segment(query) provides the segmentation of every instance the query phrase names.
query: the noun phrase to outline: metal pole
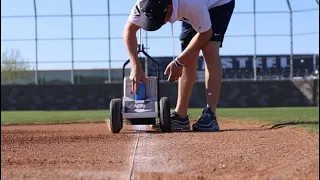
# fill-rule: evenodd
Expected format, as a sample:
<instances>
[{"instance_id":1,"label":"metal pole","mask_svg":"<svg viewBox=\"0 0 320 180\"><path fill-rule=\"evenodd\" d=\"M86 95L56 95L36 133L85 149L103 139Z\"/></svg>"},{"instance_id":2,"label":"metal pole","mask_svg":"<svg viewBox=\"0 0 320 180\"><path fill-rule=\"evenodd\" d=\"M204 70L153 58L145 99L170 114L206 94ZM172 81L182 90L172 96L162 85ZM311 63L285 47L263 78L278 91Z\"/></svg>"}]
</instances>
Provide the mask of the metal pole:
<instances>
[{"instance_id":1,"label":"metal pole","mask_svg":"<svg viewBox=\"0 0 320 180\"><path fill-rule=\"evenodd\" d=\"M108 52L109 50L108 54L109 62L108 77L108 83L111 83L111 29L110 25L111 27L110 16L110 0L107 1L108 11Z\"/></svg>"},{"instance_id":2,"label":"metal pole","mask_svg":"<svg viewBox=\"0 0 320 180\"><path fill-rule=\"evenodd\" d=\"M36 0L33 1L34 6L34 10L35 26L35 65L36 63L35 68L35 83L37 86L38 82L38 28L37 9Z\"/></svg>"},{"instance_id":3,"label":"metal pole","mask_svg":"<svg viewBox=\"0 0 320 180\"><path fill-rule=\"evenodd\" d=\"M257 69L256 65L257 49L257 43L256 28L256 0L253 0L253 8L254 24L254 52L253 63L254 77L254 81L258 80L257 79Z\"/></svg>"},{"instance_id":4,"label":"metal pole","mask_svg":"<svg viewBox=\"0 0 320 180\"><path fill-rule=\"evenodd\" d=\"M74 84L74 28L73 13L73 5L72 0L70 0L70 7L71 23L71 66L72 64L71 73L71 84Z\"/></svg>"},{"instance_id":5,"label":"metal pole","mask_svg":"<svg viewBox=\"0 0 320 180\"><path fill-rule=\"evenodd\" d=\"M316 69L316 58L317 54L314 54L313 57L313 71L317 70Z\"/></svg>"},{"instance_id":6,"label":"metal pole","mask_svg":"<svg viewBox=\"0 0 320 180\"><path fill-rule=\"evenodd\" d=\"M149 58L145 57L145 74L147 78L148 76L148 59ZM145 49L146 53L148 48L147 39L148 33L149 32L145 31L145 42L146 40Z\"/></svg>"},{"instance_id":7,"label":"metal pole","mask_svg":"<svg viewBox=\"0 0 320 180\"><path fill-rule=\"evenodd\" d=\"M139 42L140 44L141 50L142 48L143 41L142 38L142 29L140 28Z\"/></svg>"},{"instance_id":8,"label":"metal pole","mask_svg":"<svg viewBox=\"0 0 320 180\"><path fill-rule=\"evenodd\" d=\"M293 16L290 0L287 0L287 4L289 9L290 17L290 79L293 80L293 52L294 54L293 49Z\"/></svg>"}]
</instances>

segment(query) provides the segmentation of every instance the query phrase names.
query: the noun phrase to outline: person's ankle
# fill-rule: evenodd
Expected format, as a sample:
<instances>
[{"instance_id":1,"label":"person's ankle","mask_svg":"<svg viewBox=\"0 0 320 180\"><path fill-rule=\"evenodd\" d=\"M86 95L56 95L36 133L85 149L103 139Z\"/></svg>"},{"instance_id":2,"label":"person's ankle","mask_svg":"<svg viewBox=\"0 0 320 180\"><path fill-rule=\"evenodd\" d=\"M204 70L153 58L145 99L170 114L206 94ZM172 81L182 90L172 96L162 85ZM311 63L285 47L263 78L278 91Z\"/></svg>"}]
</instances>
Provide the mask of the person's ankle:
<instances>
[{"instance_id":1,"label":"person's ankle","mask_svg":"<svg viewBox=\"0 0 320 180\"><path fill-rule=\"evenodd\" d=\"M175 112L176 115L180 117L185 118L188 116L187 113L184 113L176 109Z\"/></svg>"},{"instance_id":2,"label":"person's ankle","mask_svg":"<svg viewBox=\"0 0 320 180\"><path fill-rule=\"evenodd\" d=\"M210 111L208 112L211 112L213 116L216 116L216 112L215 109L214 109L208 105L207 106L206 108Z\"/></svg>"},{"instance_id":3,"label":"person's ankle","mask_svg":"<svg viewBox=\"0 0 320 180\"><path fill-rule=\"evenodd\" d=\"M210 108L210 109L214 114L216 111L216 107L213 108L213 107L208 104L207 104L206 108Z\"/></svg>"}]
</instances>

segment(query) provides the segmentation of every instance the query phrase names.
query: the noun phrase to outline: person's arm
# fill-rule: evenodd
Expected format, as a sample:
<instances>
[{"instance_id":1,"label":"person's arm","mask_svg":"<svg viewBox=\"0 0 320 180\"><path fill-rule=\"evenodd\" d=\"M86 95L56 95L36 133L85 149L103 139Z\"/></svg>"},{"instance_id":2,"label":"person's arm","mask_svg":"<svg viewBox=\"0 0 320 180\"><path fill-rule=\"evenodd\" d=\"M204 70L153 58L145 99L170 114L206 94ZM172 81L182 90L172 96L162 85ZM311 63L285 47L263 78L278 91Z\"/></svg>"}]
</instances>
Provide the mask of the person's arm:
<instances>
[{"instance_id":1,"label":"person's arm","mask_svg":"<svg viewBox=\"0 0 320 180\"><path fill-rule=\"evenodd\" d=\"M144 82L146 86L147 82L146 77L143 71L143 69L140 61L139 60L137 48L137 38L136 34L137 32L140 28L139 23L140 25L139 14L138 9L136 5L135 5L132 10L130 14L126 24L124 28L123 35L123 39L126 50L129 57L130 63L132 65L130 77L131 83L131 91L135 93L137 92L139 84L139 82Z\"/></svg>"},{"instance_id":2,"label":"person's arm","mask_svg":"<svg viewBox=\"0 0 320 180\"><path fill-rule=\"evenodd\" d=\"M138 57L137 46L138 46L137 42L137 38L136 34L137 32L140 28L140 17L139 19L140 14L138 6L138 0L137 1L133 7L132 8L127 21L124 27L123 34L123 39L124 43L128 56L130 60L130 65L131 63L132 67L136 69L142 67Z\"/></svg>"},{"instance_id":3,"label":"person's arm","mask_svg":"<svg viewBox=\"0 0 320 180\"><path fill-rule=\"evenodd\" d=\"M193 7L193 9L189 11L189 17L187 18L190 22L197 33L192 39L191 41L184 51L177 57L182 64L185 64L189 56L194 53L199 51L211 38L213 33L212 30L211 25L212 27L210 15L207 6L201 1L195 1L195 3L191 6L189 7Z\"/></svg>"},{"instance_id":4,"label":"person's arm","mask_svg":"<svg viewBox=\"0 0 320 180\"><path fill-rule=\"evenodd\" d=\"M137 38L136 34L140 27L134 24L129 20L128 20L124 28L123 34L123 38L124 44L128 54L130 61L131 65L135 68L140 68L141 66L141 64L138 57L137 46L138 46L137 42Z\"/></svg>"}]
</instances>

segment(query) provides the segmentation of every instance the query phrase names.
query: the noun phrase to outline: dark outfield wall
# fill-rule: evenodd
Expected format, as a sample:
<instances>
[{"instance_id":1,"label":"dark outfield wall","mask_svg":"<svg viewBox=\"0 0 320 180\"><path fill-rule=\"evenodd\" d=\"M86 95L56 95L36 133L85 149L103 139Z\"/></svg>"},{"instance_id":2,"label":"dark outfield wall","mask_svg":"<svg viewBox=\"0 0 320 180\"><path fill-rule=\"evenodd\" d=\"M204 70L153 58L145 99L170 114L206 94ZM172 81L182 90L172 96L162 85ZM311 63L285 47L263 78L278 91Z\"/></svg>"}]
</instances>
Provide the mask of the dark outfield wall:
<instances>
[{"instance_id":1,"label":"dark outfield wall","mask_svg":"<svg viewBox=\"0 0 320 180\"><path fill-rule=\"evenodd\" d=\"M56 85L34 86L1 86L1 110L72 110L109 109L109 103L112 98L122 97L122 84L102 84L100 85ZM222 86L219 107L268 107L313 106L318 105L319 99L319 90L318 81L314 80L301 80L299 81L286 81L240 82L224 82ZM206 104L204 82L197 82L194 87L190 103L190 107L204 107ZM161 96L168 96L173 108L176 104L177 84L162 83L161 86Z\"/></svg>"}]
</instances>

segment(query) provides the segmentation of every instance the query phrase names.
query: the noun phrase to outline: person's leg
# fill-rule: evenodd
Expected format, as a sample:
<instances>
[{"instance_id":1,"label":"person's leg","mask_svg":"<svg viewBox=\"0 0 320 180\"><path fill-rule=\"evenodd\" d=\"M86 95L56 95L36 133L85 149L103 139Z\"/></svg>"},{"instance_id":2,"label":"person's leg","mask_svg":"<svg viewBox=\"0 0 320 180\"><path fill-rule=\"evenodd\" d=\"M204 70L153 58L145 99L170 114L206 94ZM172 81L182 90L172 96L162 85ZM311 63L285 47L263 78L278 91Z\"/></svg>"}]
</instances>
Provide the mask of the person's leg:
<instances>
[{"instance_id":1,"label":"person's leg","mask_svg":"<svg viewBox=\"0 0 320 180\"><path fill-rule=\"evenodd\" d=\"M179 79L178 86L178 93L177 102L175 110L171 114L171 125L173 130L176 131L190 130L190 124L187 112L189 103L189 101L192 91L193 86L196 79L197 64L197 60L199 53L198 54L194 54L188 61L190 61L184 66L183 70L182 75Z\"/></svg>"},{"instance_id":2,"label":"person's leg","mask_svg":"<svg viewBox=\"0 0 320 180\"><path fill-rule=\"evenodd\" d=\"M189 100L191 95L193 86L196 79L197 67L197 62L199 54L200 51L190 56L182 71L182 75L179 79L178 84L178 95L176 107L174 112L172 112L171 117L171 122L172 130L177 131L190 130L190 124L187 113L188 108L189 104ZM187 46L192 38L196 33L193 29L191 25L183 21L182 26L182 32L180 36L182 52Z\"/></svg>"},{"instance_id":3,"label":"person's leg","mask_svg":"<svg viewBox=\"0 0 320 180\"><path fill-rule=\"evenodd\" d=\"M185 65L183 69L181 77L179 78L178 85L178 91L177 104L175 110L180 116L187 116L187 112L189 104L189 100L191 95L193 86L196 79L197 69L197 62L199 54L199 52L198 52L189 57L188 56L188 61Z\"/></svg>"},{"instance_id":4,"label":"person's leg","mask_svg":"<svg viewBox=\"0 0 320 180\"><path fill-rule=\"evenodd\" d=\"M222 66L221 64L219 50L221 42L219 41L210 41L204 46L202 50L204 58L206 64L205 73L205 84L207 96L207 107L210 107L213 112L215 113L216 111L220 93L220 89L222 80Z\"/></svg>"},{"instance_id":5,"label":"person's leg","mask_svg":"<svg viewBox=\"0 0 320 180\"><path fill-rule=\"evenodd\" d=\"M201 116L197 122L193 126L193 131L219 131L219 126L216 117L216 111L218 103L219 97L222 78L222 68L220 58L219 49L222 45L223 39L233 12L234 6L234 1L230 2L230 3L214 8L209 11L210 13L212 23L213 35L210 42L207 43L202 49L202 50L206 65L205 74L205 85L207 93L207 107L203 111Z\"/></svg>"}]
</instances>

